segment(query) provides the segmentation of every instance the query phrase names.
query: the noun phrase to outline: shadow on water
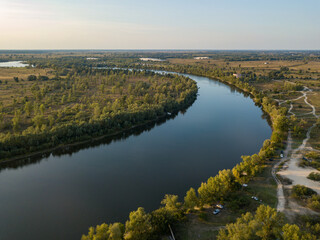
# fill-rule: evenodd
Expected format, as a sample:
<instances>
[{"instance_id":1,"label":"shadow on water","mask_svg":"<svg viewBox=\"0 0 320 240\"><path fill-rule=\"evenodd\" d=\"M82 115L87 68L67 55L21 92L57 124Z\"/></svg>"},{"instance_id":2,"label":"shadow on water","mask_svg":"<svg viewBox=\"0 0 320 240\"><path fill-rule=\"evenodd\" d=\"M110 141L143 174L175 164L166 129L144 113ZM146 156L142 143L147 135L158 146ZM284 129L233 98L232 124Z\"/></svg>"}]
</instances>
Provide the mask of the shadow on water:
<instances>
[{"instance_id":1,"label":"shadow on water","mask_svg":"<svg viewBox=\"0 0 320 240\"><path fill-rule=\"evenodd\" d=\"M131 136L137 136L152 129L157 126L160 126L166 122L175 119L179 113L184 115L187 111L188 108L192 106L197 99L187 108L181 110L177 113L164 117L160 118L156 121L150 122L141 126L138 126L115 135L102 137L94 139L77 144L59 147L51 151L44 152L36 154L31 157L22 158L14 161L5 162L0 164L0 172L7 169L18 169L30 165L39 163L47 158L51 156L55 157L59 157L65 155L71 156L79 151L100 146L107 145L111 144L115 142L123 141ZM216 81L219 85L227 85L229 88L231 93L238 93L242 94L246 98L251 97L251 94L240 89L232 85L215 80L212 79L212 81ZM272 124L269 116L263 111L261 118L266 120L271 127L271 123ZM255 105L262 109L260 104L255 103ZM180 74L189 77L193 75L185 74ZM180 73L169 72L169 74L178 74ZM156 72L163 74L166 72L160 71L162 72L156 71Z\"/></svg>"},{"instance_id":2,"label":"shadow on water","mask_svg":"<svg viewBox=\"0 0 320 240\"><path fill-rule=\"evenodd\" d=\"M66 145L35 157L4 164L0 176L0 213L0 239L80 239L81 234L88 232L88 227L107 222L125 222L130 212L142 206L147 212L158 208L164 194L172 194L183 196L190 187L197 188L199 184L223 169L230 169L241 161L240 155L247 155L258 152L264 140L270 137L271 129L263 119L267 119L265 114L253 104L249 94L227 84L203 77L183 74L195 80L200 88L197 100L186 109L148 124L115 135L81 143L77 145Z\"/></svg>"},{"instance_id":3,"label":"shadow on water","mask_svg":"<svg viewBox=\"0 0 320 240\"><path fill-rule=\"evenodd\" d=\"M0 164L0 172L7 169L18 169L30 165L39 163L47 158L51 156L55 157L59 157L65 155L71 156L79 151L100 146L108 145L116 142L123 141L132 136L137 136L145 132L149 132L151 130L155 127L160 126L168 121L175 119L179 113L184 115L187 111L187 108L181 110L177 113L170 115L165 116L167 117L162 117L156 120L134 128L126 130L118 134L110 136L101 137L97 139L93 139L82 143L71 145L64 147L59 147L51 151L43 152L35 155L31 157L22 158L17 160L1 163ZM192 103L189 107L190 107L194 104Z\"/></svg>"}]
</instances>

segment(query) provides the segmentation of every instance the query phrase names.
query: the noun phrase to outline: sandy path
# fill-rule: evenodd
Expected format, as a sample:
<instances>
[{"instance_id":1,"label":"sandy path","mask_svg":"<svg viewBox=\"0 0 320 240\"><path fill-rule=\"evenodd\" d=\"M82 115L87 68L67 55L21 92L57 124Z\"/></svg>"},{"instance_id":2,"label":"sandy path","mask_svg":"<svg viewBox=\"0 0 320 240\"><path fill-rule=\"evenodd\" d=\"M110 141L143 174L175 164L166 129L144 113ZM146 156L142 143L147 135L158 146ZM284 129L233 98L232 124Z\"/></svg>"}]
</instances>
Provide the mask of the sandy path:
<instances>
[{"instance_id":1,"label":"sandy path","mask_svg":"<svg viewBox=\"0 0 320 240\"><path fill-rule=\"evenodd\" d=\"M313 148L306 146L310 138L310 134L312 130L316 125L315 122L308 130L305 138L300 146L296 149L292 151L291 156L288 157L289 153L292 149L292 140L291 135L289 132L287 148L285 152L284 157L280 162L275 165L272 171L272 174L278 184L278 189L277 194L278 198L278 202L277 211L284 211L286 206L286 200L283 191L283 186L277 177L275 173L276 170L281 163L286 160L289 159L289 160L278 173L278 174L291 180L293 185L301 184L307 186L315 191L320 195L320 183L315 181L310 180L306 177L312 172L320 172L313 168L307 167L303 168L298 166L300 159L304 156L300 153L302 149L303 150L309 150ZM289 101L291 102L303 98L305 103L312 108L312 112L306 114L312 114L317 120L320 116L316 115L316 110L314 106L308 102L308 98L307 94L313 91L305 86L302 92L302 96ZM292 213L304 212L308 210L300 206L298 209L297 204L290 201L288 205ZM292 102L288 111L290 115L295 115L292 111L293 107ZM286 101L278 101L280 105Z\"/></svg>"},{"instance_id":2,"label":"sandy path","mask_svg":"<svg viewBox=\"0 0 320 240\"><path fill-rule=\"evenodd\" d=\"M286 148L284 152L284 157L276 164L274 166L272 170L272 175L277 183L277 197L278 199L277 210L283 212L285 209L286 200L284 194L283 185L276 175L277 174L276 172L280 164L287 160L289 155L289 153L292 149L292 143L291 134L289 131L287 144Z\"/></svg>"}]
</instances>

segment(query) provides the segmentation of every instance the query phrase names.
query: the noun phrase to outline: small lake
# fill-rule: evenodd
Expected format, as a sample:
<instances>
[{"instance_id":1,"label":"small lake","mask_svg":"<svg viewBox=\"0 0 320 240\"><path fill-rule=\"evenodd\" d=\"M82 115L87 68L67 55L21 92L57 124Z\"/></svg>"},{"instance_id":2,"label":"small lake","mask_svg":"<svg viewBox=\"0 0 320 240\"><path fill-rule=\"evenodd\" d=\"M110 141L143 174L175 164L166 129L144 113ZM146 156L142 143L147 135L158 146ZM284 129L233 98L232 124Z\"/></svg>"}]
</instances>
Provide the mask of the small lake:
<instances>
[{"instance_id":1,"label":"small lake","mask_svg":"<svg viewBox=\"0 0 320 240\"><path fill-rule=\"evenodd\" d=\"M82 234L87 233L89 226L118 221L125 222L130 212L142 205L148 212L158 208L162 199L165 194L178 194L182 200L186 191L191 187L198 188L202 182L217 174L219 170L231 168L242 160L240 156L256 153L260 148L264 140L270 137L271 129L261 109L247 96L231 87L204 77L186 75L197 81L199 88L199 97L190 108L174 117L131 132L125 133L113 139L108 139L95 143L87 144L79 148L56 152L41 159L20 161L3 167L0 171L0 239L22 239L27 240L44 239L48 240L67 239L80 239Z\"/></svg>"},{"instance_id":2,"label":"small lake","mask_svg":"<svg viewBox=\"0 0 320 240\"><path fill-rule=\"evenodd\" d=\"M0 67L11 67L9 68L14 67L26 67L30 65L22 62L24 61L10 61L8 62L0 62Z\"/></svg>"}]
</instances>

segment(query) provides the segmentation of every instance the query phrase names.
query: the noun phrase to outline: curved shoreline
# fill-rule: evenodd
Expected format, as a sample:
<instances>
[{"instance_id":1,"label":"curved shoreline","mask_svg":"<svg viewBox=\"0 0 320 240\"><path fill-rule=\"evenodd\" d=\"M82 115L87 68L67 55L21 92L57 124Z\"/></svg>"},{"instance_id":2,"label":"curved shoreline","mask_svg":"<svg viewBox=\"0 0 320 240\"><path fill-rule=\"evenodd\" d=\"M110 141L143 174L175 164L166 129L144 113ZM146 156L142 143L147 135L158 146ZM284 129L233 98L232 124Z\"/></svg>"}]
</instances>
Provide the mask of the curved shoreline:
<instances>
[{"instance_id":1,"label":"curved shoreline","mask_svg":"<svg viewBox=\"0 0 320 240\"><path fill-rule=\"evenodd\" d=\"M158 117L155 119L149 120L145 122L116 132L115 133L103 135L98 137L94 137L90 139L78 142L71 143L69 144L59 145L55 147L38 151L30 153L29 154L16 156L5 160L0 160L0 166L7 163L11 163L15 161L22 160L26 158L30 158L40 156L38 155L48 154L52 152L53 151L65 148L72 147L91 142L98 141L104 138L116 136L121 134L127 131L133 130L139 127L142 127L154 122L154 123L162 118L166 118L166 114L162 116Z\"/></svg>"},{"instance_id":2,"label":"curved shoreline","mask_svg":"<svg viewBox=\"0 0 320 240\"><path fill-rule=\"evenodd\" d=\"M119 131L113 133L91 138L87 140L55 146L55 147L45 149L22 155L14 156L4 160L0 160L0 167L3 165L28 158L30 161L30 158L45 157L44 155L52 153L53 151L60 150L71 147L75 147L87 143L94 142L110 137L114 137L124 133L128 131L133 130L137 128L146 126L151 123L155 123L161 119L166 118L167 114L158 117L154 119L148 120L147 121ZM205 77L212 81L216 81L224 84L230 87L234 88L238 91L244 94L248 94L253 101L263 112L267 117L267 121L272 130L272 123L270 115L265 111L261 105L254 101L254 97L252 93L230 83L220 78L216 78L214 79L210 77L206 76L198 75L189 73L173 72L162 70L159 70L166 73L167 74L192 75L200 77ZM196 96L192 103L190 103L187 109L196 101ZM160 71L155 69L152 69L148 71ZM181 108L178 112L183 110Z\"/></svg>"},{"instance_id":3,"label":"curved shoreline","mask_svg":"<svg viewBox=\"0 0 320 240\"><path fill-rule=\"evenodd\" d=\"M240 91L241 89L239 88L234 87L234 89L239 89L239 91L233 91L235 90L229 89L231 88L227 87L231 85L225 83L219 84L216 82L222 82L217 80L213 78L204 77L207 79L204 81L208 82L210 81L208 80L215 81L217 86L220 85L225 87L223 88L228 88L229 92L230 91L242 98L246 97L247 99L246 103L247 102L251 104L250 105L254 108L256 108L255 104L251 103L252 99L248 99L248 95L242 93L245 91ZM268 136L262 137L262 141L267 138L268 138L270 130L269 131L269 127L266 123L265 125L268 129ZM261 113L259 110L260 109L256 109L258 113L260 113L255 115L258 117L262 114ZM259 151L260 147L259 144L255 149L255 150ZM263 119L259 118L261 120L265 123L265 120L267 119ZM236 154L234 154L238 157L242 154ZM45 163L47 160L48 159L44 159ZM90 142L90 140L89 140L85 142ZM241 148L240 150L240 153L242 152ZM64 145L63 148L67 146L65 145ZM41 159L39 162L42 161ZM193 75L196 76L198 75ZM214 85L216 84L211 84ZM239 160L241 161L240 158ZM120 131L119 133L121 133ZM102 138L101 136L100 138ZM197 183L199 183L198 181ZM89 224L88 226L90 226ZM210 92L209 93L210 95Z\"/></svg>"}]
</instances>

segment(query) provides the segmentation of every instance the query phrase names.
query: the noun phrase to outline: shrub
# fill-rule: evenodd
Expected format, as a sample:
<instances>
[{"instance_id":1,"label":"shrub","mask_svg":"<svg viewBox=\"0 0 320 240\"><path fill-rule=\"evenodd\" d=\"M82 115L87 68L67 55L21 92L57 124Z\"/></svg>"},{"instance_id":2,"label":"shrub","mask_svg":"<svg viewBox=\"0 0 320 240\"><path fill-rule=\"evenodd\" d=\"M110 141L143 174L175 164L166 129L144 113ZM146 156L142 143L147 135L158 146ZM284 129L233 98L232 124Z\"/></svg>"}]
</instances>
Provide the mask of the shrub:
<instances>
[{"instance_id":1,"label":"shrub","mask_svg":"<svg viewBox=\"0 0 320 240\"><path fill-rule=\"evenodd\" d=\"M305 186L301 185L297 185L293 186L291 195L296 198L304 198L309 197L316 193L315 191Z\"/></svg>"},{"instance_id":2,"label":"shrub","mask_svg":"<svg viewBox=\"0 0 320 240\"><path fill-rule=\"evenodd\" d=\"M320 173L314 172L313 172L309 174L307 178L314 181L320 181Z\"/></svg>"},{"instance_id":3,"label":"shrub","mask_svg":"<svg viewBox=\"0 0 320 240\"><path fill-rule=\"evenodd\" d=\"M308 198L308 202L307 206L312 209L316 210L320 210L320 196L315 194L309 199Z\"/></svg>"}]
</instances>

